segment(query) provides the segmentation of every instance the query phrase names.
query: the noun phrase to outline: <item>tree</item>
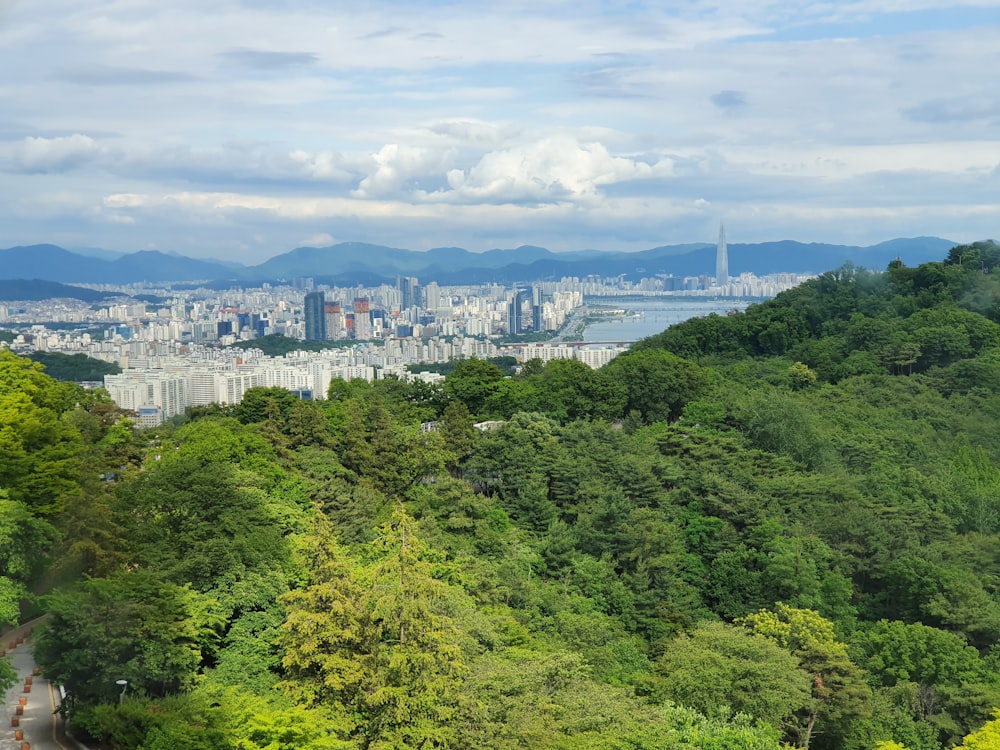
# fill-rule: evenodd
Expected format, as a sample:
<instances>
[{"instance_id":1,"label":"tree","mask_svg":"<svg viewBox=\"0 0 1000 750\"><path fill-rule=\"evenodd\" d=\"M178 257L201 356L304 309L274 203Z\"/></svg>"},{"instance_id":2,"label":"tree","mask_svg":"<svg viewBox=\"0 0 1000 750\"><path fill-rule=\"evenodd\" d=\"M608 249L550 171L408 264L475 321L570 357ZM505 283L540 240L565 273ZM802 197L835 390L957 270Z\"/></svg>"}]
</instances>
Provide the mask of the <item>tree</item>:
<instances>
[{"instance_id":1,"label":"tree","mask_svg":"<svg viewBox=\"0 0 1000 750\"><path fill-rule=\"evenodd\" d=\"M664 350L645 349L627 353L618 357L606 366L607 373L623 383L627 392L627 399L623 413L637 411L647 423L679 418L685 404L699 397L707 389L708 381L705 369Z\"/></svg>"},{"instance_id":2,"label":"tree","mask_svg":"<svg viewBox=\"0 0 1000 750\"><path fill-rule=\"evenodd\" d=\"M706 715L718 715L721 711L746 714L780 729L787 729L810 702L810 676L799 667L798 659L769 638L734 626L710 622L701 624L689 635L681 635L668 644L664 654L656 664L655 693L661 698L668 698L679 704L693 708Z\"/></svg>"},{"instance_id":3,"label":"tree","mask_svg":"<svg viewBox=\"0 0 1000 750\"><path fill-rule=\"evenodd\" d=\"M751 631L771 639L798 659L800 668L811 677L811 699L806 710L799 714L798 739L804 750L808 750L817 732L825 732L823 747L837 747L837 736L851 720L866 716L870 709L870 691L860 670L849 658L846 645L836 640L832 623L811 610L792 608L779 602L773 611L762 610L741 620Z\"/></svg>"},{"instance_id":4,"label":"tree","mask_svg":"<svg viewBox=\"0 0 1000 750\"><path fill-rule=\"evenodd\" d=\"M488 399L504 378L503 372L498 366L474 357L461 361L453 372L446 377L444 388L447 395L463 402L472 414L477 415L482 413Z\"/></svg>"},{"instance_id":5,"label":"tree","mask_svg":"<svg viewBox=\"0 0 1000 750\"><path fill-rule=\"evenodd\" d=\"M0 489L8 489L10 499L25 503L34 514L53 515L59 511L64 498L78 489L82 465L83 444L79 432L58 418L60 414L74 407L74 394L81 389L66 383L59 383L43 374L41 366L5 351L0 351Z\"/></svg>"},{"instance_id":6,"label":"tree","mask_svg":"<svg viewBox=\"0 0 1000 750\"><path fill-rule=\"evenodd\" d=\"M900 682L914 682L927 686L957 685L967 682L980 682L985 680L985 667L977 651L962 636L918 623L907 624L897 621L881 620L872 627L856 635L853 644L861 665L883 686L890 687Z\"/></svg>"},{"instance_id":7,"label":"tree","mask_svg":"<svg viewBox=\"0 0 1000 750\"><path fill-rule=\"evenodd\" d=\"M424 748L453 746L455 729L449 720L454 717L466 668L462 658L458 629L442 609L449 592L446 584L433 577L432 553L419 538L415 522L400 509L371 546L372 564L362 566L349 561L333 540L330 526L318 518L311 550L311 585L282 597L289 612L281 642L285 649L286 688L301 701L329 708L349 722L348 733L365 747Z\"/></svg>"},{"instance_id":8,"label":"tree","mask_svg":"<svg viewBox=\"0 0 1000 750\"><path fill-rule=\"evenodd\" d=\"M448 468L455 474L458 470L458 466L472 453L477 435L474 425L474 418L462 401L454 400L447 405L438 423L438 430L444 441L445 449L449 452L451 457L448 461Z\"/></svg>"},{"instance_id":9,"label":"tree","mask_svg":"<svg viewBox=\"0 0 1000 750\"><path fill-rule=\"evenodd\" d=\"M802 390L815 384L817 380L817 374L810 368L801 362L796 362L788 368L788 378L790 387L794 390Z\"/></svg>"},{"instance_id":10,"label":"tree","mask_svg":"<svg viewBox=\"0 0 1000 750\"><path fill-rule=\"evenodd\" d=\"M578 360L558 359L548 362L537 376L530 378L539 391L546 411L562 421L581 419L615 419L623 415L626 402L626 387L608 370L594 370Z\"/></svg>"},{"instance_id":11,"label":"tree","mask_svg":"<svg viewBox=\"0 0 1000 750\"><path fill-rule=\"evenodd\" d=\"M211 601L188 588L166 582L151 571L138 570L103 579L88 579L66 591L49 595L45 605L51 616L36 639L35 653L48 678L66 686L71 703L88 703L115 700L119 691L115 681L126 678L132 690L152 696L163 696L191 687L203 663L216 648L222 622L212 611Z\"/></svg>"},{"instance_id":12,"label":"tree","mask_svg":"<svg viewBox=\"0 0 1000 750\"><path fill-rule=\"evenodd\" d=\"M279 387L258 387L249 388L245 393L240 403L232 407L233 414L242 424L263 423L268 417L268 406L276 407L281 418L286 418L294 405L299 399L287 389Z\"/></svg>"},{"instance_id":13,"label":"tree","mask_svg":"<svg viewBox=\"0 0 1000 750\"><path fill-rule=\"evenodd\" d=\"M966 736L963 741L963 744L954 750L1000 750L1000 711L994 712L995 719L986 723L981 729Z\"/></svg>"},{"instance_id":14,"label":"tree","mask_svg":"<svg viewBox=\"0 0 1000 750\"><path fill-rule=\"evenodd\" d=\"M267 448L259 436L232 419L226 420L202 420L186 425L175 433L176 447L164 446L161 459L139 474L116 487L115 510L130 543L132 562L156 570L178 584L189 583L201 591L212 590L223 580L231 582L256 569L281 568L288 554L282 528L298 510L282 506L264 490L276 468L265 459Z\"/></svg>"}]
</instances>

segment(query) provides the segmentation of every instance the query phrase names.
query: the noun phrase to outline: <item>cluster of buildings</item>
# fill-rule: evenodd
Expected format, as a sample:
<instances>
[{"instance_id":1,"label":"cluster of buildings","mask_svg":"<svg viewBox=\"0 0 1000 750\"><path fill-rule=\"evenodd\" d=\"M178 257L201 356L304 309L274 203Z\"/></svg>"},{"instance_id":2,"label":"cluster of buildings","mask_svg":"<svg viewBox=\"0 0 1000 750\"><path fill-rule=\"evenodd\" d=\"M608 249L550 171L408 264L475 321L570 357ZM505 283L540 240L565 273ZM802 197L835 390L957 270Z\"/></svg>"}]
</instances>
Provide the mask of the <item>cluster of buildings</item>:
<instances>
[{"instance_id":1,"label":"cluster of buildings","mask_svg":"<svg viewBox=\"0 0 1000 750\"><path fill-rule=\"evenodd\" d=\"M623 296L714 295L768 297L803 280L792 274L759 279L749 274L729 279L722 254L719 263L723 286L710 277L680 280L668 277L631 282L594 276L564 279L511 288L496 284L444 287L432 281L422 286L416 277L398 277L396 285L338 288L317 286L311 278L298 278L288 285L229 290L162 288L140 285L115 289L132 297L97 307L70 299L0 306L0 322L22 327L13 348L83 354L121 365L123 373L106 377L104 385L118 406L136 411L143 426L154 426L196 405L239 403L248 387L279 386L309 398L324 398L333 378L370 380L391 374L409 378L413 364L446 362L457 358L515 356L518 360L576 358L595 368L605 364L625 349L625 345L595 345L543 342L512 342L504 338L557 331L585 307L585 297L612 299ZM259 349L232 346L273 334L311 342L336 342L335 347L316 352L297 351L282 357L268 357ZM431 372L415 375L433 379Z\"/></svg>"},{"instance_id":2,"label":"cluster of buildings","mask_svg":"<svg viewBox=\"0 0 1000 750\"><path fill-rule=\"evenodd\" d=\"M444 377L432 372L410 372L406 365L421 362L445 362L455 359L478 357L483 359L510 354L524 361L535 357L547 361L558 358L575 358L594 368L604 365L624 350L624 346L597 346L539 343L514 346L498 346L491 341L460 337L450 341L438 338L425 341L390 340L381 346L371 344L312 352L296 351L281 357L267 356L259 349L223 349L194 345L176 354L132 359L133 366L119 374L105 376L103 385L119 407L135 411L142 426L155 426L193 406L214 404L227 405L239 403L248 389L254 387L281 387L307 399L325 398L332 380L361 378L370 382L379 377L392 376L436 382Z\"/></svg>"},{"instance_id":3,"label":"cluster of buildings","mask_svg":"<svg viewBox=\"0 0 1000 750\"><path fill-rule=\"evenodd\" d=\"M452 291L463 288L444 288L432 281L422 289L416 277L400 277L395 289L381 287L370 296L355 296L351 299L349 290L310 290L303 297L303 338L308 341L369 340L421 337L430 329L431 334L483 336L500 335L516 336L529 332L556 331L564 322L568 313L583 304L582 291L555 289L546 293L540 285L533 285L529 290L490 285L455 295ZM310 278L300 280L307 289L313 287Z\"/></svg>"}]
</instances>

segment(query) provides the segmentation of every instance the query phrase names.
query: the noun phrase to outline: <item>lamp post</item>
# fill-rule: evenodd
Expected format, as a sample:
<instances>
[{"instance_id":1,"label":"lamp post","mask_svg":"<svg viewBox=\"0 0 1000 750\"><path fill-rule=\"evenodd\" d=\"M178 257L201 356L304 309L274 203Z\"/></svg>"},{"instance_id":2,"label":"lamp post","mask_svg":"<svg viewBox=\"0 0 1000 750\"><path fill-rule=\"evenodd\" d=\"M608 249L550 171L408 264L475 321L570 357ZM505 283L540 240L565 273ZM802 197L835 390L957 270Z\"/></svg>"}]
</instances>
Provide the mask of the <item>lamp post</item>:
<instances>
[{"instance_id":1,"label":"lamp post","mask_svg":"<svg viewBox=\"0 0 1000 750\"><path fill-rule=\"evenodd\" d=\"M116 681L116 685L121 686L121 692L119 698L119 704L120 706L124 703L124 698L128 685L128 681L124 679L120 679Z\"/></svg>"}]
</instances>

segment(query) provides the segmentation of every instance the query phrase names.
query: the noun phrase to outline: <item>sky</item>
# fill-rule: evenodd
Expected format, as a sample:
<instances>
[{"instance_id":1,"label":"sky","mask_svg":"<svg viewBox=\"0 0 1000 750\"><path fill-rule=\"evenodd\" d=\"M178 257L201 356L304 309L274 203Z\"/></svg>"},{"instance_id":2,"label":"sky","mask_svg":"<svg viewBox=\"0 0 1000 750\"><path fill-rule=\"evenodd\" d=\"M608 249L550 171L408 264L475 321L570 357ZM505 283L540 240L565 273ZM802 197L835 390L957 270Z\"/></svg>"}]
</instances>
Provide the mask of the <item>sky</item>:
<instances>
[{"instance_id":1,"label":"sky","mask_svg":"<svg viewBox=\"0 0 1000 750\"><path fill-rule=\"evenodd\" d=\"M691 0L335 1L309 0L0 0L0 247L44 243L130 252L145 248L253 264L298 246L360 241L416 249L455 245L475 251L532 244L555 250L639 250L667 244L715 241L722 220L730 243L786 239L866 245L897 237L933 235L961 242L1000 237L1000 0Z\"/></svg>"}]
</instances>

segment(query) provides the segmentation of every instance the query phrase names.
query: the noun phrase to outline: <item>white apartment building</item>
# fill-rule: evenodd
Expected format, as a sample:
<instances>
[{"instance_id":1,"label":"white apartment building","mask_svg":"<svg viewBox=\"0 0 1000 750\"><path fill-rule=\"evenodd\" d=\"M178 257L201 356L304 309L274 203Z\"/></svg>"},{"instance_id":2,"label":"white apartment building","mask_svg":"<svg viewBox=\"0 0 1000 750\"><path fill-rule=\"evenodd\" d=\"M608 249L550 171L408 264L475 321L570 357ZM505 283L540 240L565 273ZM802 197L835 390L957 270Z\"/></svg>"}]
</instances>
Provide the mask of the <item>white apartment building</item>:
<instances>
[{"instance_id":1,"label":"white apartment building","mask_svg":"<svg viewBox=\"0 0 1000 750\"><path fill-rule=\"evenodd\" d=\"M130 371L115 375L105 375L105 386L110 396L119 407L139 412L153 408L159 409L161 421L183 413L186 408L191 405L188 390L188 381L186 375L166 372L161 370L149 370L147 371Z\"/></svg>"}]
</instances>

